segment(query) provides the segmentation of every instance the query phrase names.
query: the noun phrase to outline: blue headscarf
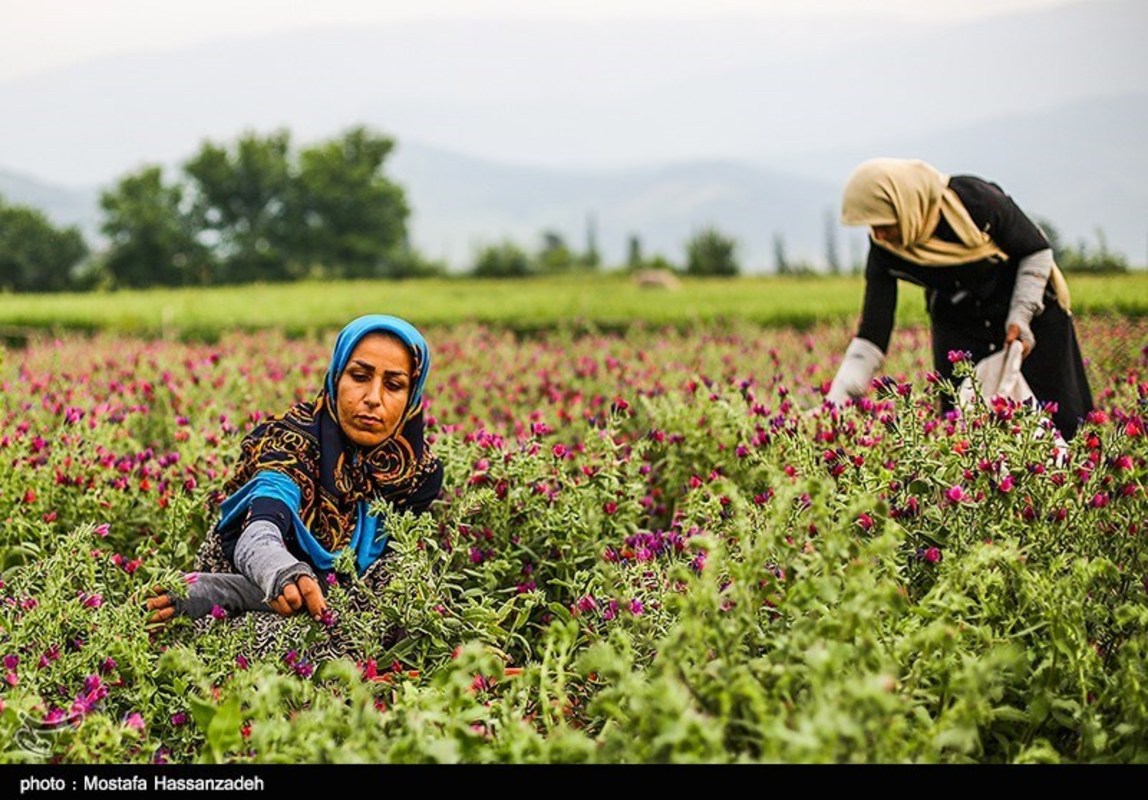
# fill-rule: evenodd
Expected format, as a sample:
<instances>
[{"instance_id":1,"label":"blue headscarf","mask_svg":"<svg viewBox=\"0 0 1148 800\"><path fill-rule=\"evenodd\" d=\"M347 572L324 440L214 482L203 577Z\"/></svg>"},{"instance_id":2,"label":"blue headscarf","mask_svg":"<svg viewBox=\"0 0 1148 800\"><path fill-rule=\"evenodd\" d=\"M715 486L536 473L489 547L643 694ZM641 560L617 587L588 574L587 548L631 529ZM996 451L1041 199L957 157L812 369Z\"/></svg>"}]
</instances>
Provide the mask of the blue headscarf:
<instances>
[{"instance_id":1,"label":"blue headscarf","mask_svg":"<svg viewBox=\"0 0 1148 800\"><path fill-rule=\"evenodd\" d=\"M404 343L411 352L414 366L414 374L407 409L420 408L425 380L430 368L430 356L429 349L421 333L409 323L399 318L386 315L365 315L354 320L342 329L336 340L330 364L327 372L325 386L329 398L336 398L338 381L357 344L368 334L377 333L391 334Z\"/></svg>"},{"instance_id":2,"label":"blue headscarf","mask_svg":"<svg viewBox=\"0 0 1148 800\"><path fill-rule=\"evenodd\" d=\"M372 501L385 498L400 508L434 476L441 481L439 466L424 442L422 396L430 364L429 347L419 331L403 319L384 315L366 315L351 322L338 334L322 390L315 401L296 404L288 413L259 425L244 439L235 474L224 489L229 495L222 505L219 531L240 529L253 501L261 497L281 501L291 512L291 531L296 546L319 571L332 571L337 554L348 547L354 553L357 569L361 574L384 552L387 533L380 533L380 517L368 513ZM345 436L337 420L337 384L358 342L373 332L394 336L406 346L412 357L411 391L398 432L370 450L358 447Z\"/></svg>"}]
</instances>

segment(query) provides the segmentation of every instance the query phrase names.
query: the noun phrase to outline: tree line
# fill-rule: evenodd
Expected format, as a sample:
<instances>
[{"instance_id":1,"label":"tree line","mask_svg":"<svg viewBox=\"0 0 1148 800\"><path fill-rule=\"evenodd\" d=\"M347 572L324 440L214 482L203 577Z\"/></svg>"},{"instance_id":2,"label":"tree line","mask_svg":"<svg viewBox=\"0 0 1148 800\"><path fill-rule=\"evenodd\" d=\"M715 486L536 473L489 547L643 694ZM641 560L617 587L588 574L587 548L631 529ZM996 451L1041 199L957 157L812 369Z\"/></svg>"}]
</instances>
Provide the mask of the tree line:
<instances>
[{"instance_id":1,"label":"tree line","mask_svg":"<svg viewBox=\"0 0 1148 800\"><path fill-rule=\"evenodd\" d=\"M249 131L230 143L206 142L169 177L161 166L143 166L100 194L101 230L108 244L94 254L77 228L56 228L41 211L0 201L0 291L43 292L100 288L207 285L288 281L306 278L410 278L446 274L445 265L422 257L410 244L407 223L411 213L404 189L385 174L384 163L395 147L394 139L361 126L311 146L295 148L286 129L263 136ZM594 219L589 219L584 250L571 247L557 231L543 231L541 246L533 252L508 239L477 249L468 275L509 278L598 270L601 266ZM625 268L633 271L659 269L700 276L734 276L741 272L737 240L710 225L694 232L685 244L685 262L676 265L661 255L646 256L637 234L629 237ZM1041 220L1062 268L1077 271L1126 271L1127 261L1108 249L1102 231L1098 231L1099 248L1065 246L1049 221ZM821 271L808 263L789 260L781 234L774 235L774 273L798 276ZM844 272L838 253L836 218L826 211L825 261L830 274ZM856 253L850 271L861 269Z\"/></svg>"}]
</instances>

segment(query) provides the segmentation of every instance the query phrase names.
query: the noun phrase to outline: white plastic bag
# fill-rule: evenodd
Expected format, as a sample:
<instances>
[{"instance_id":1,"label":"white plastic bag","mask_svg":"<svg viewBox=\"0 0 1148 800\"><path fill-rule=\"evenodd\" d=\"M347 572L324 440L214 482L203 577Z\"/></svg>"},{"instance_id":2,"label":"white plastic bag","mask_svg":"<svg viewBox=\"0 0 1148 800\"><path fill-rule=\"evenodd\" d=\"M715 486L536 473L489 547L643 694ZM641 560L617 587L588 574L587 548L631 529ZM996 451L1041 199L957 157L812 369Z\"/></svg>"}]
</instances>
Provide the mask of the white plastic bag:
<instances>
[{"instance_id":1,"label":"white plastic bag","mask_svg":"<svg viewBox=\"0 0 1148 800\"><path fill-rule=\"evenodd\" d=\"M1036 402L1035 396L1021 372L1023 357L1023 344L1018 340L1010 344L1008 348L985 358L978 362L974 368L977 382L981 390L981 395L986 404L991 404L993 398L1000 397L1022 403L1030 401ZM975 393L971 379L966 377L959 386L957 398L959 407L966 413L974 406ZM1055 440L1056 453L1055 462L1059 465L1066 464L1068 455L1068 443L1057 433ZM1041 438L1045 432L1038 429L1035 438Z\"/></svg>"},{"instance_id":2,"label":"white plastic bag","mask_svg":"<svg viewBox=\"0 0 1148 800\"><path fill-rule=\"evenodd\" d=\"M995 397L1001 397L1023 403L1031 399L1035 400L1035 396L1021 373L1021 366L1023 358L1023 344L1019 341L1014 341L1008 348L985 358L978 362L975 367L976 378L981 390L981 395L987 404ZM973 383L970 378L964 378L958 390L958 403L964 409L970 408L974 399Z\"/></svg>"}]
</instances>

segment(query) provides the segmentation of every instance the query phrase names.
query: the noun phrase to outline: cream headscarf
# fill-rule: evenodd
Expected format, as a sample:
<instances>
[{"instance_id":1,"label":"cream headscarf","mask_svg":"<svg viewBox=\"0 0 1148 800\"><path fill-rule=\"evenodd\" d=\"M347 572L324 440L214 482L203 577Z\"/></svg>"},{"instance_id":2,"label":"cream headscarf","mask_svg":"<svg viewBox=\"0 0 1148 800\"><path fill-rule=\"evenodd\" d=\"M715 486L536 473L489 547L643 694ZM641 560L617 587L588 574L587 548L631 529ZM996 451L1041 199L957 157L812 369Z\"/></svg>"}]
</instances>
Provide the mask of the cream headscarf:
<instances>
[{"instance_id":1,"label":"cream headscarf","mask_svg":"<svg viewBox=\"0 0 1148 800\"><path fill-rule=\"evenodd\" d=\"M1007 261L1008 256L995 244L987 233L978 229L959 197L949 186L949 177L924 161L908 159L876 158L864 162L853 171L846 183L843 196L842 221L844 225L899 225L902 243L895 244L879 240L870 232L872 242L912 263L924 266L950 266L977 262L992 257ZM1058 268L1053 265L1052 280L1060 305L1068 310L1068 287ZM942 215L957 236L959 242L948 242L933 236Z\"/></svg>"}]
</instances>

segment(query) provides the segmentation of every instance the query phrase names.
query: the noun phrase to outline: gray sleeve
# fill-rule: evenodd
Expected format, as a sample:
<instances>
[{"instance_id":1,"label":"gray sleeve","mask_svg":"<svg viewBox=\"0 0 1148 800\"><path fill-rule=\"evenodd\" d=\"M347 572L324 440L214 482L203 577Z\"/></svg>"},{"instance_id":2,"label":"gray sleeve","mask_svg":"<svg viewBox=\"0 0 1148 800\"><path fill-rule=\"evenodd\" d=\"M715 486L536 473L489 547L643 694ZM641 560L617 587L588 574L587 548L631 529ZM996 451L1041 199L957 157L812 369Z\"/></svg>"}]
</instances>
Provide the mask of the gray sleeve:
<instances>
[{"instance_id":1,"label":"gray sleeve","mask_svg":"<svg viewBox=\"0 0 1148 800\"><path fill-rule=\"evenodd\" d=\"M237 541L234 556L235 566L247 579L262 591L264 602L279 596L287 582L301 575L316 578L315 574L309 565L296 559L287 549L278 527L270 521L259 520L247 526Z\"/></svg>"},{"instance_id":2,"label":"gray sleeve","mask_svg":"<svg viewBox=\"0 0 1148 800\"><path fill-rule=\"evenodd\" d=\"M1031 348L1036 344L1030 327L1032 319L1044 310L1043 294L1054 265L1053 250L1046 248L1023 258L1019 261L1016 281L1005 326L1015 324L1019 327L1021 340Z\"/></svg>"},{"instance_id":3,"label":"gray sleeve","mask_svg":"<svg viewBox=\"0 0 1148 800\"><path fill-rule=\"evenodd\" d=\"M172 600L176 613L196 619L206 616L217 606L232 614L260 610L269 610L263 599L263 593L258 587L242 575L231 573L194 573L194 581L189 585L187 597L173 597Z\"/></svg>"}]
</instances>

